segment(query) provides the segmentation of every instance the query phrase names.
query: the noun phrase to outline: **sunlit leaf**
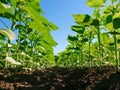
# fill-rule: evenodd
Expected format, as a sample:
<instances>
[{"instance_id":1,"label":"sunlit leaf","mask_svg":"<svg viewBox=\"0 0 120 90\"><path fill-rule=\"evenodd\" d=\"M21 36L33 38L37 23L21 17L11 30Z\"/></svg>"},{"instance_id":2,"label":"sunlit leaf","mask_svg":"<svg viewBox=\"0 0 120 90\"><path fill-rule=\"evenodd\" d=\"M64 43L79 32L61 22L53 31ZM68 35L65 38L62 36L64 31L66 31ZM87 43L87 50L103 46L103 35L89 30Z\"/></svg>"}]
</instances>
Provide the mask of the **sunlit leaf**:
<instances>
[{"instance_id":1,"label":"sunlit leaf","mask_svg":"<svg viewBox=\"0 0 120 90\"><path fill-rule=\"evenodd\" d=\"M17 65L21 65L21 63L16 61L11 57L6 57L5 60L11 64Z\"/></svg>"},{"instance_id":2,"label":"sunlit leaf","mask_svg":"<svg viewBox=\"0 0 120 90\"><path fill-rule=\"evenodd\" d=\"M109 31L112 31L113 29L113 21L112 23L113 19L112 21L113 17L111 14L109 15L105 18L105 20L104 24L106 28L108 28Z\"/></svg>"},{"instance_id":3,"label":"sunlit leaf","mask_svg":"<svg viewBox=\"0 0 120 90\"><path fill-rule=\"evenodd\" d=\"M102 11L102 16L104 16L112 14L112 7L105 7Z\"/></svg>"},{"instance_id":4,"label":"sunlit leaf","mask_svg":"<svg viewBox=\"0 0 120 90\"><path fill-rule=\"evenodd\" d=\"M86 4L90 7L100 7L104 6L104 5L106 1L107 0L87 0Z\"/></svg>"},{"instance_id":5,"label":"sunlit leaf","mask_svg":"<svg viewBox=\"0 0 120 90\"><path fill-rule=\"evenodd\" d=\"M86 14L73 14L74 20L75 18L76 23L84 25L89 25L92 21L92 17L91 19L90 15Z\"/></svg>"},{"instance_id":6,"label":"sunlit leaf","mask_svg":"<svg viewBox=\"0 0 120 90\"><path fill-rule=\"evenodd\" d=\"M4 5L4 8L8 9L6 8L10 8L10 5L6 4L4 4L2 2L3 7Z\"/></svg>"},{"instance_id":7,"label":"sunlit leaf","mask_svg":"<svg viewBox=\"0 0 120 90\"><path fill-rule=\"evenodd\" d=\"M9 29L0 29L0 33L5 36L7 36L10 40L14 40L15 39L15 35L13 31Z\"/></svg>"},{"instance_id":8,"label":"sunlit leaf","mask_svg":"<svg viewBox=\"0 0 120 90\"><path fill-rule=\"evenodd\" d=\"M4 5L1 1L0 3L0 13L4 14L6 12L11 13L11 11L9 7L11 7L9 5L5 4Z\"/></svg>"},{"instance_id":9,"label":"sunlit leaf","mask_svg":"<svg viewBox=\"0 0 120 90\"><path fill-rule=\"evenodd\" d=\"M47 28L42 25L43 26L40 25L36 22L30 22L30 27L33 28L38 31L42 32L43 37L45 41L54 46L56 46L57 45L53 38L50 34L50 32Z\"/></svg>"},{"instance_id":10,"label":"sunlit leaf","mask_svg":"<svg viewBox=\"0 0 120 90\"><path fill-rule=\"evenodd\" d=\"M84 33L85 27L81 26L71 26L71 29L76 32L82 34Z\"/></svg>"},{"instance_id":11,"label":"sunlit leaf","mask_svg":"<svg viewBox=\"0 0 120 90\"><path fill-rule=\"evenodd\" d=\"M36 49L40 51L41 52L45 52L47 50L45 48L39 45L35 47L37 48Z\"/></svg>"},{"instance_id":12,"label":"sunlit leaf","mask_svg":"<svg viewBox=\"0 0 120 90\"><path fill-rule=\"evenodd\" d=\"M42 40L41 45L42 47L46 49L47 53L47 56L43 56L48 60L49 63L55 63L53 54L53 50L52 46L49 45L43 41Z\"/></svg>"},{"instance_id":13,"label":"sunlit leaf","mask_svg":"<svg viewBox=\"0 0 120 90\"><path fill-rule=\"evenodd\" d=\"M43 12L39 4L40 0L32 0L27 4L30 8L31 7L36 11L39 13L43 13Z\"/></svg>"},{"instance_id":14,"label":"sunlit leaf","mask_svg":"<svg viewBox=\"0 0 120 90\"><path fill-rule=\"evenodd\" d=\"M106 33L102 33L100 36L101 44L103 44L103 45L108 43L106 42L108 42L110 38L108 34Z\"/></svg>"},{"instance_id":15,"label":"sunlit leaf","mask_svg":"<svg viewBox=\"0 0 120 90\"><path fill-rule=\"evenodd\" d=\"M12 5L14 10L16 9L17 1L19 0L11 0Z\"/></svg>"}]
</instances>

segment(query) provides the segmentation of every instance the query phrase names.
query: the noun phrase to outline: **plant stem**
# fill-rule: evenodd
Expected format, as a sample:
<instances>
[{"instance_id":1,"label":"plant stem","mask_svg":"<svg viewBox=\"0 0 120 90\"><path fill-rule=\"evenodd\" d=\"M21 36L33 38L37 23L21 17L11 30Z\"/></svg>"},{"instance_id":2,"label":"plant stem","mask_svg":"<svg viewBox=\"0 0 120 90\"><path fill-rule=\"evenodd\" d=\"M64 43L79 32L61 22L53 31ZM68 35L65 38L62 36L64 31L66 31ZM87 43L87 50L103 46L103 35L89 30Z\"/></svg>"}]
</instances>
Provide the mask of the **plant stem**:
<instances>
[{"instance_id":1,"label":"plant stem","mask_svg":"<svg viewBox=\"0 0 120 90\"><path fill-rule=\"evenodd\" d=\"M114 36L114 43L115 47L114 45L115 55L116 66L116 70L118 73L119 69L119 65L117 57L117 44L116 40L117 42L116 33ZM114 31L115 33L115 30Z\"/></svg>"},{"instance_id":2,"label":"plant stem","mask_svg":"<svg viewBox=\"0 0 120 90\"><path fill-rule=\"evenodd\" d=\"M98 35L98 51L99 49L98 54L98 58L100 66L100 70L102 65L101 60L101 48L100 35L100 31L99 27L96 27L98 32L97 37Z\"/></svg>"},{"instance_id":3,"label":"plant stem","mask_svg":"<svg viewBox=\"0 0 120 90\"><path fill-rule=\"evenodd\" d=\"M91 37L92 33L90 31L89 42L89 58L88 56L89 63L89 67L91 67L91 47L90 49L91 45Z\"/></svg>"}]
</instances>

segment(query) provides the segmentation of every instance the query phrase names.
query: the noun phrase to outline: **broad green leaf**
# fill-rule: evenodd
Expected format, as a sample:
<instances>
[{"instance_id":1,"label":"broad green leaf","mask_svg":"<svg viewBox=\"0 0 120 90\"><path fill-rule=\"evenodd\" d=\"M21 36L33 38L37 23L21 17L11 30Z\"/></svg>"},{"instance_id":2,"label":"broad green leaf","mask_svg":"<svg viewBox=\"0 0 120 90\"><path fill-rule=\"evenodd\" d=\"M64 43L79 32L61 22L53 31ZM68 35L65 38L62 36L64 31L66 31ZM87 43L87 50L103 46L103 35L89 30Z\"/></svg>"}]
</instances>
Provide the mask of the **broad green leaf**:
<instances>
[{"instance_id":1,"label":"broad green leaf","mask_svg":"<svg viewBox=\"0 0 120 90\"><path fill-rule=\"evenodd\" d=\"M112 3L113 1L113 3L117 1L118 0L111 0Z\"/></svg>"},{"instance_id":2,"label":"broad green leaf","mask_svg":"<svg viewBox=\"0 0 120 90\"><path fill-rule=\"evenodd\" d=\"M76 32L80 34L83 34L85 29L85 27L81 26L71 26L71 29Z\"/></svg>"},{"instance_id":3,"label":"broad green leaf","mask_svg":"<svg viewBox=\"0 0 120 90\"><path fill-rule=\"evenodd\" d=\"M102 11L102 16L106 16L112 14L112 7L105 7Z\"/></svg>"},{"instance_id":4,"label":"broad green leaf","mask_svg":"<svg viewBox=\"0 0 120 90\"><path fill-rule=\"evenodd\" d=\"M5 40L5 36L2 34L0 34L0 40Z\"/></svg>"},{"instance_id":5,"label":"broad green leaf","mask_svg":"<svg viewBox=\"0 0 120 90\"><path fill-rule=\"evenodd\" d=\"M37 12L40 14L41 13L43 13L42 8L41 10L40 3L39 5L40 0L32 0L27 4L30 8L31 7Z\"/></svg>"},{"instance_id":6,"label":"broad green leaf","mask_svg":"<svg viewBox=\"0 0 120 90\"><path fill-rule=\"evenodd\" d=\"M116 29L120 28L120 13L115 13L115 15L113 17L113 28Z\"/></svg>"},{"instance_id":7,"label":"broad green leaf","mask_svg":"<svg viewBox=\"0 0 120 90\"><path fill-rule=\"evenodd\" d=\"M112 20L113 22L112 18L113 20L113 15L112 14L108 15L106 18L105 16L104 26L110 31L111 31L115 28L113 28L113 24Z\"/></svg>"},{"instance_id":8,"label":"broad green leaf","mask_svg":"<svg viewBox=\"0 0 120 90\"><path fill-rule=\"evenodd\" d=\"M115 29L119 29L120 27L120 17L118 18L113 19L113 28Z\"/></svg>"},{"instance_id":9,"label":"broad green leaf","mask_svg":"<svg viewBox=\"0 0 120 90\"><path fill-rule=\"evenodd\" d=\"M83 37L81 42L88 42L88 38L85 37L84 39Z\"/></svg>"},{"instance_id":10,"label":"broad green leaf","mask_svg":"<svg viewBox=\"0 0 120 90\"><path fill-rule=\"evenodd\" d=\"M43 36L42 40L43 40L48 43L48 44L52 46L56 46L57 44L54 40L52 36L50 35L45 35L47 36ZM49 32L49 34L50 34L50 33Z\"/></svg>"},{"instance_id":11,"label":"broad green leaf","mask_svg":"<svg viewBox=\"0 0 120 90\"><path fill-rule=\"evenodd\" d=\"M47 56L45 55L44 57L49 61L47 62L54 63L55 63L53 54L53 50L52 46L49 45L43 41L41 42L41 46L45 48L47 51Z\"/></svg>"},{"instance_id":12,"label":"broad green leaf","mask_svg":"<svg viewBox=\"0 0 120 90\"><path fill-rule=\"evenodd\" d=\"M1 1L0 3L0 13L2 14L6 12L11 13L11 11L9 7L9 5L3 4Z\"/></svg>"},{"instance_id":13,"label":"broad green leaf","mask_svg":"<svg viewBox=\"0 0 120 90\"><path fill-rule=\"evenodd\" d=\"M70 42L74 42L78 40L78 38L76 36L68 35L68 39L66 39Z\"/></svg>"},{"instance_id":14,"label":"broad green leaf","mask_svg":"<svg viewBox=\"0 0 120 90\"><path fill-rule=\"evenodd\" d=\"M111 32L107 32L113 35L120 35L120 32L112 31Z\"/></svg>"},{"instance_id":15,"label":"broad green leaf","mask_svg":"<svg viewBox=\"0 0 120 90\"><path fill-rule=\"evenodd\" d=\"M45 26L41 27L41 25L40 25L36 22L32 21L34 22L31 22L29 23L31 28L33 28L38 31L42 32L43 37L45 41L54 46L56 46L56 42L55 42L50 34L50 32Z\"/></svg>"},{"instance_id":16,"label":"broad green leaf","mask_svg":"<svg viewBox=\"0 0 120 90\"><path fill-rule=\"evenodd\" d=\"M101 44L103 44L103 45L108 43L106 42L108 42L110 38L108 34L106 33L102 33L100 36Z\"/></svg>"},{"instance_id":17,"label":"broad green leaf","mask_svg":"<svg viewBox=\"0 0 120 90\"><path fill-rule=\"evenodd\" d=\"M43 37L46 38L46 37L50 39L48 40L47 38L46 40L55 46L56 44L51 35L50 34L49 29L50 28L46 27L45 23L46 25L46 19L38 14L33 8L32 10L32 7L25 6L27 7L23 7L27 12L28 10L28 14L29 13L31 17L34 21L30 22L30 27L35 29L36 30L40 30L38 31L42 32ZM44 23L44 21L45 21L45 22Z\"/></svg>"},{"instance_id":18,"label":"broad green leaf","mask_svg":"<svg viewBox=\"0 0 120 90\"><path fill-rule=\"evenodd\" d=\"M4 47L6 45L2 42L0 42L0 46Z\"/></svg>"},{"instance_id":19,"label":"broad green leaf","mask_svg":"<svg viewBox=\"0 0 120 90\"><path fill-rule=\"evenodd\" d=\"M90 24L94 26L99 26L100 24L99 20L95 19L94 18L92 23Z\"/></svg>"},{"instance_id":20,"label":"broad green leaf","mask_svg":"<svg viewBox=\"0 0 120 90\"><path fill-rule=\"evenodd\" d=\"M120 18L120 11L119 13L115 13L113 17L113 19L118 18Z\"/></svg>"},{"instance_id":21,"label":"broad green leaf","mask_svg":"<svg viewBox=\"0 0 120 90\"><path fill-rule=\"evenodd\" d=\"M57 30L58 28L56 25L50 22L46 21L47 22L43 24L47 27L49 28L47 29L53 30Z\"/></svg>"},{"instance_id":22,"label":"broad green leaf","mask_svg":"<svg viewBox=\"0 0 120 90\"><path fill-rule=\"evenodd\" d=\"M76 23L83 25L89 25L92 21L91 15L90 17L88 14L73 14L74 20L75 18Z\"/></svg>"},{"instance_id":23,"label":"broad green leaf","mask_svg":"<svg viewBox=\"0 0 120 90\"><path fill-rule=\"evenodd\" d=\"M120 43L120 39L117 39L117 42Z\"/></svg>"},{"instance_id":24,"label":"broad green leaf","mask_svg":"<svg viewBox=\"0 0 120 90\"><path fill-rule=\"evenodd\" d=\"M38 13L32 7L26 6L22 8L25 9L30 14L30 16L35 22L32 23L35 23L37 27L40 26L43 29L42 32L44 35L47 32L45 28L47 28L43 25L43 22L42 22L43 21L43 17L42 16L40 16L40 14ZM36 22L36 23L35 22Z\"/></svg>"},{"instance_id":25,"label":"broad green leaf","mask_svg":"<svg viewBox=\"0 0 120 90\"><path fill-rule=\"evenodd\" d=\"M0 29L0 33L5 36L7 36L10 40L14 40L15 39L15 35L13 31L9 29Z\"/></svg>"},{"instance_id":26,"label":"broad green leaf","mask_svg":"<svg viewBox=\"0 0 120 90\"><path fill-rule=\"evenodd\" d=\"M42 53L46 51L47 50L43 47L39 45L38 44L35 48L41 52Z\"/></svg>"},{"instance_id":27,"label":"broad green leaf","mask_svg":"<svg viewBox=\"0 0 120 90\"><path fill-rule=\"evenodd\" d=\"M17 5L17 1L19 0L11 0L12 5L15 11Z\"/></svg>"},{"instance_id":28,"label":"broad green leaf","mask_svg":"<svg viewBox=\"0 0 120 90\"><path fill-rule=\"evenodd\" d=\"M112 42L109 43L110 46L114 46L114 43Z\"/></svg>"},{"instance_id":29,"label":"broad green leaf","mask_svg":"<svg viewBox=\"0 0 120 90\"><path fill-rule=\"evenodd\" d=\"M104 5L106 1L107 0L87 0L86 4L90 7L100 7L104 6Z\"/></svg>"}]
</instances>

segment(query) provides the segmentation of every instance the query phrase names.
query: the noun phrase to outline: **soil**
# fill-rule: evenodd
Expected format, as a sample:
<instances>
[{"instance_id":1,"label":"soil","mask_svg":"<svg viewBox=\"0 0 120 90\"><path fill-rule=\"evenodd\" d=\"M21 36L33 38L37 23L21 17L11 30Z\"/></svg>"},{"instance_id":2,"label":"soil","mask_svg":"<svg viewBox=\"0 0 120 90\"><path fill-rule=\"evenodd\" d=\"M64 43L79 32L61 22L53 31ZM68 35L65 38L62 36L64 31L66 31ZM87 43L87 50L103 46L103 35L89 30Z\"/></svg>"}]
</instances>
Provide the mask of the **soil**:
<instances>
[{"instance_id":1,"label":"soil","mask_svg":"<svg viewBox=\"0 0 120 90\"><path fill-rule=\"evenodd\" d=\"M5 70L1 68L0 71L0 90L119 90L120 88L120 72L116 72L115 69L115 67L111 66L104 66L101 70L97 67L85 68L75 68L69 67L66 68L55 66L51 68L49 68L33 71L25 72L22 70L14 71L15 69L10 68Z\"/></svg>"}]
</instances>

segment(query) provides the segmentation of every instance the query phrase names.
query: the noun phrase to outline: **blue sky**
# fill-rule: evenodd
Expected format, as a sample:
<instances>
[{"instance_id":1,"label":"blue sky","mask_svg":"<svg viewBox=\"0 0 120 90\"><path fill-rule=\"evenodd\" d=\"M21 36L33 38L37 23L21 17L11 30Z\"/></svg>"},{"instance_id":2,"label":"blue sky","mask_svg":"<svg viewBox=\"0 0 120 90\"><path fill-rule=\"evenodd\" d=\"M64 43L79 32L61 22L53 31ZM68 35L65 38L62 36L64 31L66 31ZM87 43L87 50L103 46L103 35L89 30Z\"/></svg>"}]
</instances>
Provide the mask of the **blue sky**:
<instances>
[{"instance_id":1,"label":"blue sky","mask_svg":"<svg viewBox=\"0 0 120 90\"><path fill-rule=\"evenodd\" d=\"M44 12L44 16L51 22L52 22L58 26L59 30L53 31L51 33L54 39L58 44L55 48L54 46L54 53L57 54L57 53L62 51L65 50L66 46L69 44L66 39L68 38L66 37L70 34L71 35L75 35L76 33L71 30L70 27L71 25L75 25L75 21L72 16L72 14L92 14L93 9L88 7L85 3L86 1L86 0L41 0L41 1L40 5L42 9Z\"/></svg>"}]
</instances>

